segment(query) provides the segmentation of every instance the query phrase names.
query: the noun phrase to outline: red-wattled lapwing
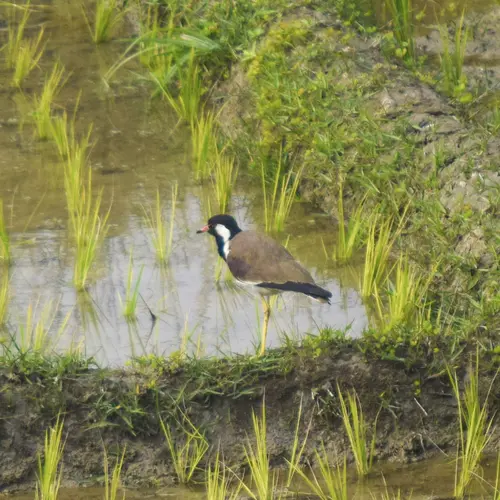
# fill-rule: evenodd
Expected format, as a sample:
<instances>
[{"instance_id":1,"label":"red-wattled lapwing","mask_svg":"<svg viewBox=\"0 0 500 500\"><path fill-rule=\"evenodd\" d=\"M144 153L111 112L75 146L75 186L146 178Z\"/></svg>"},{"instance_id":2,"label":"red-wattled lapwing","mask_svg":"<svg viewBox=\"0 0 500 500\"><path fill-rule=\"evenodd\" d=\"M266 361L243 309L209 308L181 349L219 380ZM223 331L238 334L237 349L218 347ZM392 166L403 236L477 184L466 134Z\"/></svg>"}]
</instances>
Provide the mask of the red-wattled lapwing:
<instances>
[{"instance_id":1,"label":"red-wattled lapwing","mask_svg":"<svg viewBox=\"0 0 500 500\"><path fill-rule=\"evenodd\" d=\"M298 292L322 302L330 303L331 293L315 284L314 280L309 272L301 265L293 257L282 245L266 235L251 231L242 231L233 217L229 215L221 214L210 218L207 225L196 233L209 233L215 237L220 257L225 260L232 274L237 281L243 284L252 285L262 298L264 310L264 320L260 350L260 355L264 354L270 311L270 304L265 297L286 291Z\"/></svg>"}]
</instances>

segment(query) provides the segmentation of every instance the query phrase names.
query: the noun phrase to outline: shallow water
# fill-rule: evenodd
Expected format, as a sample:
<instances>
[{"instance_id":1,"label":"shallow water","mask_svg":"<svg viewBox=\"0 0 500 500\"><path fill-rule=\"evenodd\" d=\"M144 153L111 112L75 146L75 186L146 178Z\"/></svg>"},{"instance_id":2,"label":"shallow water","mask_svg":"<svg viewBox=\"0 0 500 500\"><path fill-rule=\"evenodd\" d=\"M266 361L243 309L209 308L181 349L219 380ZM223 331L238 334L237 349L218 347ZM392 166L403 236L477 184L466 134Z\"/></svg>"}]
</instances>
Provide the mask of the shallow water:
<instances>
[{"instance_id":1,"label":"shallow water","mask_svg":"<svg viewBox=\"0 0 500 500\"><path fill-rule=\"evenodd\" d=\"M96 47L91 40L79 6L55 2L30 17L33 34L43 22L49 40L40 71L34 70L21 93L9 87L11 72L3 68L0 72L0 168L1 176L0 191L13 242L13 263L10 280L9 330L14 333L18 324L23 323L31 303L39 316L50 300L57 312L53 327L54 333L67 313L72 312L68 327L56 343L59 350L78 345L104 365L122 365L130 356L147 353L168 354L177 350L189 338L188 347L201 354L253 352L257 341L261 311L260 301L224 279L216 280L219 259L210 236L194 234L211 214L207 207L214 204L210 185L200 186L193 181L189 154L190 137L161 100L150 98L151 88L140 79L144 72L138 63L133 63L119 73L108 89L101 78L127 46L119 39ZM71 75L56 104L72 114L78 95L82 91L77 117L77 128L82 133L92 124L93 147L90 155L95 189L104 188L104 207L111 206L109 233L95 266L94 280L87 295L76 293L71 283L74 251L69 241L62 172L52 144L34 140L27 100L42 88L44 71L49 72L57 58L61 60ZM343 329L350 325L351 335L358 335L367 325L365 310L356 290L358 278L351 269L336 269L327 263L321 241L328 247L333 244L333 227L331 221L305 204L297 204L281 240L290 236L289 249L333 295L332 306L327 306L289 294L280 299L271 320L267 345L278 346L283 333L292 337L327 326ZM159 188L168 215L171 187L175 181L179 186L173 250L168 269L162 270L157 264L141 208L153 204ZM231 210L243 228L262 229L262 206L259 186L253 186L241 176L233 195ZM129 256L133 250L135 277L144 265L140 289L141 297L136 324L128 324L122 315L120 299L125 293ZM158 319L153 326L150 309Z\"/></svg>"},{"instance_id":2,"label":"shallow water","mask_svg":"<svg viewBox=\"0 0 500 500\"><path fill-rule=\"evenodd\" d=\"M453 498L453 489L455 469L455 465L452 457L434 459L408 465L378 464L370 474L362 480L357 481L354 468L348 468L348 496L353 499L360 500L374 500L380 498L396 498L399 490L401 500L407 499L418 500L445 500ZM126 498L130 500L141 499L159 500L166 498L173 498L181 500L194 500L206 498L203 489L199 487L188 488L179 486L175 487L162 488L158 490L140 490L126 489ZM484 460L482 464L484 479L471 485L468 498L486 499L491 497L492 486L495 481L496 459L492 457ZM61 490L59 500L99 500L103 498L103 488L80 488L76 489L66 488ZM7 498L18 500L30 500L35 497L31 492L7 497L0 495L0 499ZM291 490L307 494L308 490L305 484L296 483ZM295 498L292 494L289 498ZM287 498L284 494L282 498Z\"/></svg>"}]
</instances>

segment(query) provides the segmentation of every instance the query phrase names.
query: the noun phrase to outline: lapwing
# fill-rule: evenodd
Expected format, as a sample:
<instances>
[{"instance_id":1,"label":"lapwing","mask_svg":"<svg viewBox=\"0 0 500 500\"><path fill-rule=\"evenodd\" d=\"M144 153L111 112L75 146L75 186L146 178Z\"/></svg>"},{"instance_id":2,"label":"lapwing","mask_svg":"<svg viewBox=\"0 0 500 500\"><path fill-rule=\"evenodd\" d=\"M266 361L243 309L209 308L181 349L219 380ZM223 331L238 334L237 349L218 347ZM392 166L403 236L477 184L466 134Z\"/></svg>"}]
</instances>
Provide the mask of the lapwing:
<instances>
[{"instance_id":1,"label":"lapwing","mask_svg":"<svg viewBox=\"0 0 500 500\"><path fill-rule=\"evenodd\" d=\"M251 286L262 298L264 313L264 318L259 356L264 353L268 326L271 311L268 296L287 291L301 293L321 302L330 303L331 293L317 285L309 272L298 262L292 256L285 247L265 234L253 231L243 231L231 215L219 214L210 218L205 226L196 233L209 233L215 237L219 255L227 264L233 276L239 283Z\"/></svg>"}]
</instances>

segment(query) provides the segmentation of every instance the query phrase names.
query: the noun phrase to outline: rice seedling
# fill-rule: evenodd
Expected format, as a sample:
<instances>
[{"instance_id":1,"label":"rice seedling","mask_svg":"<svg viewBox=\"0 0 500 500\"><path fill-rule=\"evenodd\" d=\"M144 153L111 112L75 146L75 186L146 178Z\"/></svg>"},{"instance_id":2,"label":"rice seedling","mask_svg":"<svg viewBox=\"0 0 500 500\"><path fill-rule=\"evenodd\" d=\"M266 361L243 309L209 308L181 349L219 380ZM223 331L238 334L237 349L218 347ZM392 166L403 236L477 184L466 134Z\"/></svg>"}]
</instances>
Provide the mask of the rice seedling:
<instances>
[{"instance_id":1,"label":"rice seedling","mask_svg":"<svg viewBox=\"0 0 500 500\"><path fill-rule=\"evenodd\" d=\"M46 431L44 444L43 461L40 452L38 455L38 470L35 495L35 500L56 500L60 489L63 467L59 465L61 461L64 447L64 443L62 437L64 423L58 416L55 426Z\"/></svg>"},{"instance_id":2,"label":"rice seedling","mask_svg":"<svg viewBox=\"0 0 500 500\"><path fill-rule=\"evenodd\" d=\"M394 281L389 279L386 291L387 293L387 309L385 313L383 311L382 299L378 288L375 288L374 295L378 310L380 319L384 321L384 328L388 330L392 329L395 325L411 320L416 310L425 300L430 283L434 277L435 271L430 272L426 278L418 272L416 268L410 264L408 255L400 256L395 266L395 273Z\"/></svg>"},{"instance_id":3,"label":"rice seedling","mask_svg":"<svg viewBox=\"0 0 500 500\"><path fill-rule=\"evenodd\" d=\"M9 294L9 287L10 281L9 274L7 270L1 270L0 273L0 329L5 323L7 316L8 306L10 297Z\"/></svg>"},{"instance_id":4,"label":"rice seedling","mask_svg":"<svg viewBox=\"0 0 500 500\"><path fill-rule=\"evenodd\" d=\"M384 489L380 497L376 497L375 495L371 494L372 499L380 498L380 500L399 500L406 499L411 500L412 496L412 491L408 494L403 495L400 489L395 492L391 492L386 482L385 477L383 477Z\"/></svg>"},{"instance_id":5,"label":"rice seedling","mask_svg":"<svg viewBox=\"0 0 500 500\"><path fill-rule=\"evenodd\" d=\"M7 230L5 218L4 214L3 201L4 200L0 199L0 264L6 266L10 265L12 256L11 255L10 236Z\"/></svg>"},{"instance_id":6,"label":"rice seedling","mask_svg":"<svg viewBox=\"0 0 500 500\"><path fill-rule=\"evenodd\" d=\"M494 489L493 494L493 500L500 500L500 454L499 452L497 459L496 473Z\"/></svg>"},{"instance_id":7,"label":"rice seedling","mask_svg":"<svg viewBox=\"0 0 500 500\"><path fill-rule=\"evenodd\" d=\"M161 201L159 189L157 190L156 197L156 203L154 209L151 206L148 210L143 206L144 219L151 232L151 237L157 259L161 263L166 263L171 255L172 249L174 224L178 191L178 184L174 183L172 186L171 205L169 217L166 219L164 213L164 207Z\"/></svg>"},{"instance_id":8,"label":"rice seedling","mask_svg":"<svg viewBox=\"0 0 500 500\"><path fill-rule=\"evenodd\" d=\"M93 26L84 8L83 8L83 13L90 31L94 43L98 44L107 41L112 35L114 31L126 14L126 9L120 10L121 3L117 0L97 0L95 6L95 11L93 17L94 19Z\"/></svg>"},{"instance_id":9,"label":"rice seedling","mask_svg":"<svg viewBox=\"0 0 500 500\"><path fill-rule=\"evenodd\" d=\"M76 124L76 115L79 105L81 95L80 91L75 105L71 121L68 121L68 115L66 111L63 111L62 113L52 117L50 125L50 138L55 144L59 155L61 159L65 159L69 157L71 152L78 149L78 144L76 140L75 126ZM89 131L87 135L89 136L91 131L91 127L89 127Z\"/></svg>"},{"instance_id":10,"label":"rice seedling","mask_svg":"<svg viewBox=\"0 0 500 500\"><path fill-rule=\"evenodd\" d=\"M137 302L139 297L139 288L144 267L142 265L137 278L134 284L133 262L133 255L131 251L130 253L126 287L125 299L123 301L120 294L119 298L124 315L127 320L134 320L136 317Z\"/></svg>"},{"instance_id":11,"label":"rice seedling","mask_svg":"<svg viewBox=\"0 0 500 500\"><path fill-rule=\"evenodd\" d=\"M191 131L192 153L192 158L195 176L196 180L201 181L208 179L212 172L214 161L214 153L217 147L216 136L217 132L216 115L211 110L196 118L190 123Z\"/></svg>"},{"instance_id":12,"label":"rice seedling","mask_svg":"<svg viewBox=\"0 0 500 500\"><path fill-rule=\"evenodd\" d=\"M212 177L212 183L213 189L220 213L225 213L229 204L231 198L232 190L237 178L238 172L234 157L225 154L224 149L220 150L215 146L215 156L213 168L214 175Z\"/></svg>"},{"instance_id":13,"label":"rice seedling","mask_svg":"<svg viewBox=\"0 0 500 500\"><path fill-rule=\"evenodd\" d=\"M255 445L252 445L249 438L245 447L245 458L250 471L253 491L246 484L240 483L250 497L256 500L270 500L277 483L277 476L271 471L267 446L266 411L264 402L263 401L261 417L259 418L252 410L252 418L255 441Z\"/></svg>"},{"instance_id":14,"label":"rice seedling","mask_svg":"<svg viewBox=\"0 0 500 500\"><path fill-rule=\"evenodd\" d=\"M61 147L61 152L66 151L63 165L65 194L66 198L68 214L75 214L82 209L81 205L86 203L84 196L84 189L85 177L91 173L87 168L88 151L91 133L91 126L86 134L78 141L75 137L74 126L70 125L68 129L60 136L61 141L57 147ZM61 121L66 119L62 117Z\"/></svg>"},{"instance_id":15,"label":"rice seedling","mask_svg":"<svg viewBox=\"0 0 500 500\"><path fill-rule=\"evenodd\" d=\"M415 30L415 26L413 18L412 0L386 0L386 4L391 15L391 19L395 37L398 47L395 54L411 66L415 65L416 59Z\"/></svg>"},{"instance_id":16,"label":"rice seedling","mask_svg":"<svg viewBox=\"0 0 500 500\"><path fill-rule=\"evenodd\" d=\"M117 457L111 475L111 479L109 473L109 462L108 455L105 448L104 450L104 458L103 462L104 474L104 500L116 500L118 497L118 491L120 487L120 478L124 460L125 452L125 448L123 451L120 458ZM121 498L124 500L125 498L125 494L123 491Z\"/></svg>"},{"instance_id":17,"label":"rice seedling","mask_svg":"<svg viewBox=\"0 0 500 500\"><path fill-rule=\"evenodd\" d=\"M375 447L376 429L376 421L372 431L373 436L370 444L368 446L367 435L367 426L359 400L355 392L348 392L345 399L338 385L337 390L341 408L341 414L344 426L351 448L354 458L357 471L359 476L364 476L371 470Z\"/></svg>"},{"instance_id":18,"label":"rice seedling","mask_svg":"<svg viewBox=\"0 0 500 500\"><path fill-rule=\"evenodd\" d=\"M18 49L18 54L14 66L14 72L12 80L12 86L20 87L22 83L32 70L36 68L41 57L45 49L45 45L42 45L42 41L45 29L41 28L37 37L27 40L21 40Z\"/></svg>"},{"instance_id":19,"label":"rice seedling","mask_svg":"<svg viewBox=\"0 0 500 500\"><path fill-rule=\"evenodd\" d=\"M9 16L10 18L8 22L7 33L7 42L2 48L2 50L5 54L5 64L7 68L14 68L19 55L20 48L22 44L24 36L24 32L31 13L30 8L30 3L29 1L23 6L16 6L14 3L9 11ZM17 11L13 8L21 9L23 13L21 18L17 24L16 20L16 15Z\"/></svg>"},{"instance_id":20,"label":"rice seedling","mask_svg":"<svg viewBox=\"0 0 500 500\"><path fill-rule=\"evenodd\" d=\"M468 28L464 26L465 10L464 10L455 28L454 45L453 50L450 50L450 44L447 26L439 25L439 29L443 50L440 56L441 70L444 89L447 94L453 97L460 95L465 89L466 83L466 78L463 72L463 68L467 43L469 35Z\"/></svg>"},{"instance_id":21,"label":"rice seedling","mask_svg":"<svg viewBox=\"0 0 500 500\"><path fill-rule=\"evenodd\" d=\"M348 498L346 458L344 456L343 464L332 467L329 463L327 454L323 442L321 448L321 453L315 450L316 468L310 467L307 473L297 467L296 471L313 494L321 500L347 500ZM316 472L319 468L319 477Z\"/></svg>"},{"instance_id":22,"label":"rice seedling","mask_svg":"<svg viewBox=\"0 0 500 500\"><path fill-rule=\"evenodd\" d=\"M337 206L338 214L338 228L336 241L331 256L332 260L337 261L344 262L352 258L353 253L361 248L364 242L364 234L365 222L363 217L364 207L366 197L361 201L352 214L346 226L344 215L343 194L343 183L340 183Z\"/></svg>"},{"instance_id":23,"label":"rice seedling","mask_svg":"<svg viewBox=\"0 0 500 500\"><path fill-rule=\"evenodd\" d=\"M165 437L172 460L174 469L178 479L181 483L186 484L190 482L200 463L208 450L209 446L207 441L204 436L189 419L184 413L183 415L183 426L182 424L183 436L182 443L176 442L172 435L170 427L165 425L162 419L160 419L161 428Z\"/></svg>"},{"instance_id":24,"label":"rice seedling","mask_svg":"<svg viewBox=\"0 0 500 500\"><path fill-rule=\"evenodd\" d=\"M43 307L39 315L37 314L38 302L34 306L30 303L27 310L25 322L19 322L19 329L16 346L20 353L26 353L30 352L40 354L45 354L52 350L59 340L64 335L72 312L66 314L56 331L51 332L58 314L58 305L49 300Z\"/></svg>"},{"instance_id":25,"label":"rice seedling","mask_svg":"<svg viewBox=\"0 0 500 500\"><path fill-rule=\"evenodd\" d=\"M217 452L214 461L208 465L205 474L205 488L207 500L236 500L239 496L239 492L241 489L241 483L235 487L231 486L233 482L228 475L228 470L221 460L219 452Z\"/></svg>"},{"instance_id":26,"label":"rice seedling","mask_svg":"<svg viewBox=\"0 0 500 500\"><path fill-rule=\"evenodd\" d=\"M264 205L264 210L265 232L275 231L278 232L283 231L286 221L289 215L295 198L303 170L302 166L295 174L291 169L287 175L282 175L282 156L280 153L280 158L272 182L272 189L271 193L267 193L264 165L261 165L261 176Z\"/></svg>"},{"instance_id":27,"label":"rice seedling","mask_svg":"<svg viewBox=\"0 0 500 500\"><path fill-rule=\"evenodd\" d=\"M306 445L312 420L310 422L303 440L299 447L299 436L300 424L302 413L303 404L302 403L302 398L301 398L294 435L294 439L292 447L290 459L288 462L288 469L287 476L285 484L286 488L290 488L295 472L299 469L299 465Z\"/></svg>"},{"instance_id":28,"label":"rice seedling","mask_svg":"<svg viewBox=\"0 0 500 500\"><path fill-rule=\"evenodd\" d=\"M406 217L408 206L407 206L393 235L393 219L389 218L383 221L381 213L376 212L370 219L368 223L366 243L366 248L365 261L361 286L360 286L363 297L368 297L374 293L377 288L384 284L389 273L388 267L390 254L396 240L399 235Z\"/></svg>"},{"instance_id":29,"label":"rice seedling","mask_svg":"<svg viewBox=\"0 0 500 500\"><path fill-rule=\"evenodd\" d=\"M448 373L458 408L459 432L459 442L457 450L457 457L455 471L455 477L454 494L455 498L463 498L471 482L474 477L481 477L480 462L483 452L491 437L492 419L488 419L488 411L487 404L493 380L483 403L480 402L479 389L479 362L477 353L475 367L470 366L467 379L464 384L464 390L461 394L457 373L448 368Z\"/></svg>"},{"instance_id":30,"label":"rice seedling","mask_svg":"<svg viewBox=\"0 0 500 500\"><path fill-rule=\"evenodd\" d=\"M198 118L201 110L201 101L203 93L203 88L199 68L195 60L195 52L193 48L190 53L189 61L185 69L180 68L177 72L179 84L179 90L178 95L174 96L169 89L168 85L165 84L165 79L161 80L154 78L156 82L161 90L162 94L179 118L191 124Z\"/></svg>"},{"instance_id":31,"label":"rice seedling","mask_svg":"<svg viewBox=\"0 0 500 500\"><path fill-rule=\"evenodd\" d=\"M33 118L35 125L36 134L39 139L46 139L50 137L51 129L51 119L52 105L54 100L66 82L66 78L64 78L65 71L63 67L58 61L54 66L50 74L45 80L41 95L33 97Z\"/></svg>"},{"instance_id":32,"label":"rice seedling","mask_svg":"<svg viewBox=\"0 0 500 500\"><path fill-rule=\"evenodd\" d=\"M92 194L91 170L87 172L87 186L82 186L80 203L77 205L77 209L69 213L73 236L75 241L76 247L73 281L76 288L81 291L85 289L89 278L89 273L96 256L98 247L101 245L107 233L108 228L107 223L110 211L109 209L103 217L100 214L103 191L101 189L94 202Z\"/></svg>"}]
</instances>

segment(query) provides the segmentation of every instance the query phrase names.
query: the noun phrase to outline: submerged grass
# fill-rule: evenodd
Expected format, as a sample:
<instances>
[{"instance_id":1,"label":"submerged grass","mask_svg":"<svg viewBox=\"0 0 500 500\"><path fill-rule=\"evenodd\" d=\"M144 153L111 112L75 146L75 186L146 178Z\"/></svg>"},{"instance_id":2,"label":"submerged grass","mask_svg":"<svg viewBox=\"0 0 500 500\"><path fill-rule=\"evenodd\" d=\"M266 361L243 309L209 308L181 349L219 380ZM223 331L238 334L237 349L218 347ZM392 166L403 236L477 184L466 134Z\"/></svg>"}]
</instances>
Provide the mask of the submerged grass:
<instances>
[{"instance_id":1,"label":"submerged grass","mask_svg":"<svg viewBox=\"0 0 500 500\"><path fill-rule=\"evenodd\" d=\"M126 9L120 11L120 5L123 5L117 0L97 0L95 6L95 11L93 17L93 22L92 24L84 7L82 9L94 43L98 44L107 41L112 36L114 31L126 14Z\"/></svg>"},{"instance_id":2,"label":"submerged grass","mask_svg":"<svg viewBox=\"0 0 500 500\"><path fill-rule=\"evenodd\" d=\"M357 472L359 476L364 476L371 470L375 447L376 429L376 421L372 432L373 436L370 444L368 444L367 433L367 426L358 396L355 392L348 392L346 397L343 396L339 386L337 386L337 392L341 407L341 415L344 426L351 448L353 454Z\"/></svg>"},{"instance_id":3,"label":"submerged grass","mask_svg":"<svg viewBox=\"0 0 500 500\"><path fill-rule=\"evenodd\" d=\"M177 442L174 438L171 431L170 426L166 426L162 419L160 419L161 426L172 460L174 469L178 479L181 483L186 484L192 480L195 473L199 469L199 465L209 448L209 445L205 437L193 423L189 419L184 413L183 416L182 429L183 435L182 442Z\"/></svg>"},{"instance_id":4,"label":"submerged grass","mask_svg":"<svg viewBox=\"0 0 500 500\"><path fill-rule=\"evenodd\" d=\"M39 139L46 139L50 137L51 131L51 122L52 106L55 99L66 82L64 67L58 62L56 62L50 74L45 79L44 85L41 94L33 97L33 118L35 126L36 134Z\"/></svg>"},{"instance_id":5,"label":"submerged grass","mask_svg":"<svg viewBox=\"0 0 500 500\"><path fill-rule=\"evenodd\" d=\"M329 463L327 454L323 442L321 448L321 452L315 451L316 467L309 467L308 473L298 468L296 469L305 484L314 495L321 500L348 500L347 473L346 459L344 456L343 465L332 467Z\"/></svg>"},{"instance_id":6,"label":"submerged grass","mask_svg":"<svg viewBox=\"0 0 500 500\"><path fill-rule=\"evenodd\" d=\"M46 431L43 454L43 460L40 452L38 455L38 470L35 495L35 500L57 500L61 483L62 475L62 466L59 465L63 455L64 444L62 437L64 423L58 416L55 426Z\"/></svg>"},{"instance_id":7,"label":"submerged grass","mask_svg":"<svg viewBox=\"0 0 500 500\"><path fill-rule=\"evenodd\" d=\"M458 408L459 430L459 442L456 461L454 494L454 498L464 498L471 481L476 477L481 477L480 468L480 462L485 448L491 438L492 419L488 419L488 411L487 404L492 384L482 405L480 401L479 390L479 358L477 354L474 368L470 365L463 393L461 392L457 373L448 368L448 373Z\"/></svg>"},{"instance_id":8,"label":"submerged grass","mask_svg":"<svg viewBox=\"0 0 500 500\"><path fill-rule=\"evenodd\" d=\"M117 500L118 496L118 491L120 488L120 478L124 460L126 450L124 449L122 453L120 458L116 457L112 472L110 478L109 471L109 462L108 455L106 449L104 449L103 465L104 471L104 500ZM124 500L125 498L125 494L123 491L121 498Z\"/></svg>"},{"instance_id":9,"label":"submerged grass","mask_svg":"<svg viewBox=\"0 0 500 500\"><path fill-rule=\"evenodd\" d=\"M178 183L173 183L172 188L170 213L167 220L164 213L164 206L161 201L159 189L157 190L155 208L151 207L147 209L143 206L144 219L151 232L151 238L157 259L160 263L165 264L168 260L172 252L173 236L178 190Z\"/></svg>"},{"instance_id":10,"label":"submerged grass","mask_svg":"<svg viewBox=\"0 0 500 500\"><path fill-rule=\"evenodd\" d=\"M0 264L5 266L9 266L12 258L11 253L10 236L7 230L4 211L3 201L4 200L0 199Z\"/></svg>"}]
</instances>

